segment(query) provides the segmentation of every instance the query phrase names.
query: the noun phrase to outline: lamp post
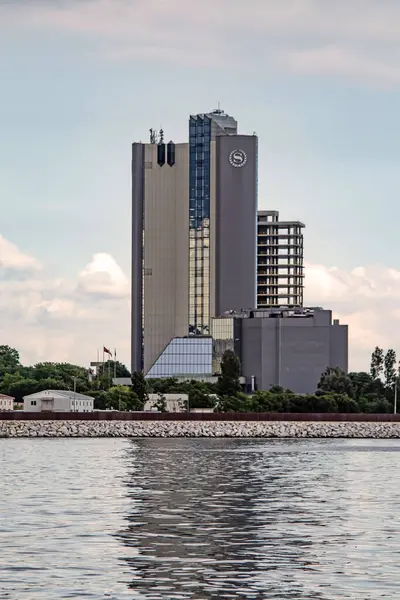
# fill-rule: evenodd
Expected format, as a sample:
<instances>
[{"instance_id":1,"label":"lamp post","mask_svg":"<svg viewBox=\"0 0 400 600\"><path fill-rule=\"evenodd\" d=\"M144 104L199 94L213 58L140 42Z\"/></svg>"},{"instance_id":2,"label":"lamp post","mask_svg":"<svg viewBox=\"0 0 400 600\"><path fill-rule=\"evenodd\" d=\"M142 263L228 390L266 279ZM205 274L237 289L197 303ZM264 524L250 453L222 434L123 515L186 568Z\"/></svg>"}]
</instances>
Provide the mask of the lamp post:
<instances>
[{"instance_id":1,"label":"lamp post","mask_svg":"<svg viewBox=\"0 0 400 600\"><path fill-rule=\"evenodd\" d=\"M77 412L76 399L76 385L77 379L75 376L73 379L74 383L73 392L73 397L74 411Z\"/></svg>"},{"instance_id":2,"label":"lamp post","mask_svg":"<svg viewBox=\"0 0 400 600\"><path fill-rule=\"evenodd\" d=\"M394 386L394 414L397 414L397 382L398 384L397 378L396 378Z\"/></svg>"}]
</instances>

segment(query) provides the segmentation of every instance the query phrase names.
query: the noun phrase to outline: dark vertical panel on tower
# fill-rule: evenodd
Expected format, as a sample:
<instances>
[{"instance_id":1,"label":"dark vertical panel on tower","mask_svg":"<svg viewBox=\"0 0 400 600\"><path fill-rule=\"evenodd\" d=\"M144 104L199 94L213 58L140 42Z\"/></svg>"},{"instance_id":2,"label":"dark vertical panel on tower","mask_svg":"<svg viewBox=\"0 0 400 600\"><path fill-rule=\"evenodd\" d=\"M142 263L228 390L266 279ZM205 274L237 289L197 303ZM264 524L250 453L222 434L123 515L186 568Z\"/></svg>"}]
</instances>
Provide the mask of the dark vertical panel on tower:
<instances>
[{"instance_id":1,"label":"dark vertical panel on tower","mask_svg":"<svg viewBox=\"0 0 400 600\"><path fill-rule=\"evenodd\" d=\"M229 310L253 309L256 305L256 278L257 268L256 249L257 229L257 137L239 135L235 136L218 136L216 140L216 309L217 316Z\"/></svg>"},{"instance_id":2,"label":"dark vertical panel on tower","mask_svg":"<svg viewBox=\"0 0 400 600\"><path fill-rule=\"evenodd\" d=\"M167 146L167 164L171 167L175 165L175 144L171 141L170 141Z\"/></svg>"},{"instance_id":3,"label":"dark vertical panel on tower","mask_svg":"<svg viewBox=\"0 0 400 600\"><path fill-rule=\"evenodd\" d=\"M164 143L159 143L157 147L157 161L158 165L162 167L165 164L166 160L166 148Z\"/></svg>"},{"instance_id":4,"label":"dark vertical panel on tower","mask_svg":"<svg viewBox=\"0 0 400 600\"><path fill-rule=\"evenodd\" d=\"M132 179L132 246L131 269L131 372L143 370L143 342L142 319L143 300L142 296L143 292L143 233L144 211L144 145L139 143L132 144L132 165L131 169Z\"/></svg>"}]
</instances>

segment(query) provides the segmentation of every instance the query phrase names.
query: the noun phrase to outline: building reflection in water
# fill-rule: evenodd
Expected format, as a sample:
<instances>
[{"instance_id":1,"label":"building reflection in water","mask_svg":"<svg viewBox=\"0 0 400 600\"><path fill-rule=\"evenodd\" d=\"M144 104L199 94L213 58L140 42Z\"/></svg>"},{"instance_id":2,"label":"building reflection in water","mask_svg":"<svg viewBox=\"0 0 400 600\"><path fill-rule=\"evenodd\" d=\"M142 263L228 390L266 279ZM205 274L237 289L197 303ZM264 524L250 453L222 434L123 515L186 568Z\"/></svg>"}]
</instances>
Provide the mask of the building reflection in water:
<instances>
[{"instance_id":1,"label":"building reflection in water","mask_svg":"<svg viewBox=\"0 0 400 600\"><path fill-rule=\"evenodd\" d=\"M268 447L279 449L275 443L227 439L221 440L147 439L133 442L127 454L129 476L126 480L129 499L126 508L126 528L117 535L125 547L124 555L131 572L129 586L135 597L181 599L243 598L258 600L266 598L327 599L319 585L310 585L319 563L309 528L323 527L325 523L316 516L316 503L320 497L319 483L310 487L310 473L302 474L296 451L290 457L286 451L270 452ZM290 441L283 447L290 452Z\"/></svg>"}]
</instances>

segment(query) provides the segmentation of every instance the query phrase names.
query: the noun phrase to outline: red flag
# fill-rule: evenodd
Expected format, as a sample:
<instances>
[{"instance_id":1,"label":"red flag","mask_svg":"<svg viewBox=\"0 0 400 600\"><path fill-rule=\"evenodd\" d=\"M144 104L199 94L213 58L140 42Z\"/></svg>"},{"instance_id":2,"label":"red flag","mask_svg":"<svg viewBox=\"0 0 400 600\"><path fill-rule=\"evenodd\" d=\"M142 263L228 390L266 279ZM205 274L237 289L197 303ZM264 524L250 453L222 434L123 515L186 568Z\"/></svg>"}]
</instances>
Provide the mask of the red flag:
<instances>
[{"instance_id":1,"label":"red flag","mask_svg":"<svg viewBox=\"0 0 400 600\"><path fill-rule=\"evenodd\" d=\"M107 353L108 355L112 356L112 354L109 349L108 349L105 347L103 347L103 353Z\"/></svg>"}]
</instances>

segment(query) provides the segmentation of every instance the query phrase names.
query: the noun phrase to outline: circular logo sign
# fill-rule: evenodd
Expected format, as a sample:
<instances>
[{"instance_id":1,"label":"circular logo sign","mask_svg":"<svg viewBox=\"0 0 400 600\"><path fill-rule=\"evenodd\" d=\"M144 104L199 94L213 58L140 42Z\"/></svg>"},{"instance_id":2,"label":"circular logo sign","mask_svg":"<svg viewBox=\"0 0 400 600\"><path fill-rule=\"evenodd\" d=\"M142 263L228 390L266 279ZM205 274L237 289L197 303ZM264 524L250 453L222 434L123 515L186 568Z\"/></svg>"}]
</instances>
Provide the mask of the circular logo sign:
<instances>
[{"instance_id":1,"label":"circular logo sign","mask_svg":"<svg viewBox=\"0 0 400 600\"><path fill-rule=\"evenodd\" d=\"M237 149L237 150L232 151L229 156L229 161L232 166L236 168L242 167L246 164L247 160L247 156L245 152L241 149Z\"/></svg>"}]
</instances>

